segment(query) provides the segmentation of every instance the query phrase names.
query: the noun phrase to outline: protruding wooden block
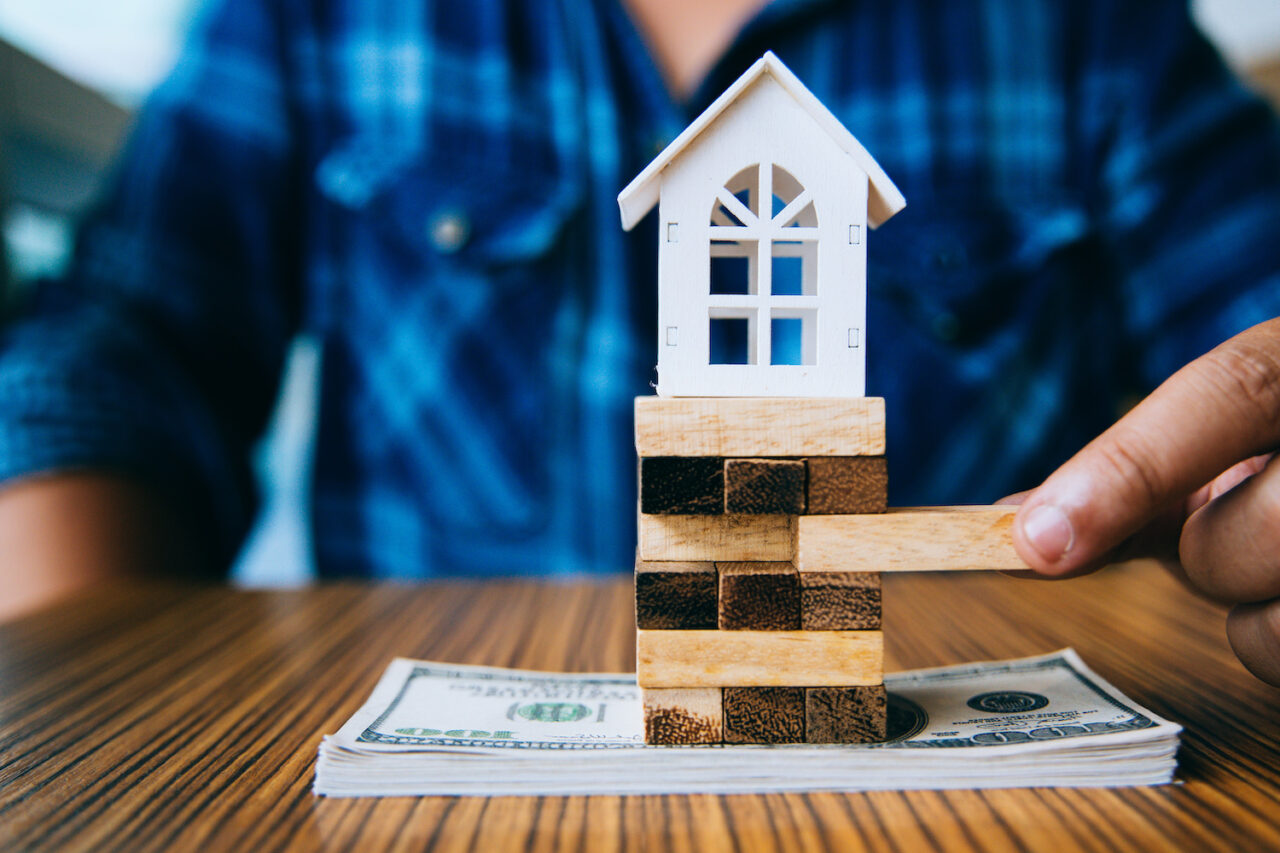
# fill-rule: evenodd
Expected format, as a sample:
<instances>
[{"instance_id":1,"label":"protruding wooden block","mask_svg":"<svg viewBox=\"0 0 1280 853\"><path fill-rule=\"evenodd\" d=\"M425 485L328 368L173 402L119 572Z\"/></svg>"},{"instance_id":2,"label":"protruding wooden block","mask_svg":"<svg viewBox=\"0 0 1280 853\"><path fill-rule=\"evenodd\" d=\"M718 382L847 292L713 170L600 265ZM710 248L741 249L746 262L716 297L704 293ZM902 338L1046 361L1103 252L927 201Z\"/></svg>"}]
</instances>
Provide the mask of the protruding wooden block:
<instances>
[{"instance_id":1,"label":"protruding wooden block","mask_svg":"<svg viewBox=\"0 0 1280 853\"><path fill-rule=\"evenodd\" d=\"M883 637L880 631L658 631L641 629L637 633L637 683L642 687L809 686L860 686L883 682Z\"/></svg>"},{"instance_id":2,"label":"protruding wooden block","mask_svg":"<svg viewBox=\"0 0 1280 853\"><path fill-rule=\"evenodd\" d=\"M884 456L842 457L811 457L806 460L808 468L807 513L815 515L873 513L883 513L887 507L888 483L887 462Z\"/></svg>"},{"instance_id":3,"label":"protruding wooden block","mask_svg":"<svg viewBox=\"0 0 1280 853\"><path fill-rule=\"evenodd\" d=\"M717 572L712 562L655 562L637 561L635 568L636 627L647 629L715 629L718 621L717 598Z\"/></svg>"},{"instance_id":4,"label":"protruding wooden block","mask_svg":"<svg viewBox=\"0 0 1280 853\"><path fill-rule=\"evenodd\" d=\"M724 512L724 495L725 491L724 460L718 457L649 457L640 459L640 494L641 512L649 514L689 514L716 515Z\"/></svg>"},{"instance_id":5,"label":"protruding wooden block","mask_svg":"<svg viewBox=\"0 0 1280 853\"><path fill-rule=\"evenodd\" d=\"M879 573L863 572L796 572L800 585L800 627L804 630L875 630L881 628L881 579Z\"/></svg>"},{"instance_id":6,"label":"protruding wooden block","mask_svg":"<svg viewBox=\"0 0 1280 853\"><path fill-rule=\"evenodd\" d=\"M642 690L646 744L658 745L700 744L721 743L723 737L722 690L718 688L663 688Z\"/></svg>"},{"instance_id":7,"label":"protruding wooden block","mask_svg":"<svg viewBox=\"0 0 1280 853\"><path fill-rule=\"evenodd\" d=\"M749 743L766 744L800 743L805 741L806 704L804 687L726 687L723 691L723 729L725 742L743 744Z\"/></svg>"},{"instance_id":8,"label":"protruding wooden block","mask_svg":"<svg viewBox=\"0 0 1280 853\"><path fill-rule=\"evenodd\" d=\"M647 561L792 561L795 551L795 518L787 516L748 516L732 515L710 516L642 515L638 518L640 558Z\"/></svg>"},{"instance_id":9,"label":"protruding wooden block","mask_svg":"<svg viewBox=\"0 0 1280 853\"><path fill-rule=\"evenodd\" d=\"M775 457L832 456L882 456L885 452L885 410L883 398L679 397L644 396L635 399L636 450L640 457L666 456Z\"/></svg>"},{"instance_id":10,"label":"protruding wooden block","mask_svg":"<svg viewBox=\"0 0 1280 853\"><path fill-rule=\"evenodd\" d=\"M799 515L805 512L806 475L804 462L796 460L758 459L725 459L724 464L724 512L734 514L768 514Z\"/></svg>"},{"instance_id":11,"label":"protruding wooden block","mask_svg":"<svg viewBox=\"0 0 1280 853\"><path fill-rule=\"evenodd\" d=\"M719 611L718 626L720 630L779 630L792 631L801 629L801 602L799 574L790 562L733 562L716 564L719 580Z\"/></svg>"},{"instance_id":12,"label":"protruding wooden block","mask_svg":"<svg viewBox=\"0 0 1280 853\"><path fill-rule=\"evenodd\" d=\"M829 687L809 688L805 690L806 741L810 743L866 743L884 741L887 735L887 695L883 685L855 687Z\"/></svg>"},{"instance_id":13,"label":"protruding wooden block","mask_svg":"<svg viewBox=\"0 0 1280 853\"><path fill-rule=\"evenodd\" d=\"M1012 539L1012 525L1017 506L980 506L892 509L883 514L803 516L798 519L797 567L801 572L824 571L889 572L908 571L1023 570L1029 568L1015 552Z\"/></svg>"}]
</instances>

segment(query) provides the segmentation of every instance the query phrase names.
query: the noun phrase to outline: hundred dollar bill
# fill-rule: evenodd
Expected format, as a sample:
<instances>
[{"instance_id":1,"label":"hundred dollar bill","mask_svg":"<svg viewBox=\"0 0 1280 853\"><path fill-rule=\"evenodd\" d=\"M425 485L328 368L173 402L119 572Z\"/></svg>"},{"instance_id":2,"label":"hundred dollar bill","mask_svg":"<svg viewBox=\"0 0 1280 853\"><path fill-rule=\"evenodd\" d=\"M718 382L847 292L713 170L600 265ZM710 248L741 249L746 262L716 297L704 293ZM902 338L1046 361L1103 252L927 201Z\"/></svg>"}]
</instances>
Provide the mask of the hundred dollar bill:
<instances>
[{"instance_id":1,"label":"hundred dollar bill","mask_svg":"<svg viewBox=\"0 0 1280 853\"><path fill-rule=\"evenodd\" d=\"M885 676L889 697L889 741L870 745L709 746L665 747L644 745L641 697L633 674L570 674L526 671L395 659L368 700L336 735L324 739L317 764L316 793L333 795L430 794L513 794L713 792L840 789L1152 784L1170 781L1181 728L1133 702L1086 667L1073 649L1038 657L905 672Z\"/></svg>"}]
</instances>

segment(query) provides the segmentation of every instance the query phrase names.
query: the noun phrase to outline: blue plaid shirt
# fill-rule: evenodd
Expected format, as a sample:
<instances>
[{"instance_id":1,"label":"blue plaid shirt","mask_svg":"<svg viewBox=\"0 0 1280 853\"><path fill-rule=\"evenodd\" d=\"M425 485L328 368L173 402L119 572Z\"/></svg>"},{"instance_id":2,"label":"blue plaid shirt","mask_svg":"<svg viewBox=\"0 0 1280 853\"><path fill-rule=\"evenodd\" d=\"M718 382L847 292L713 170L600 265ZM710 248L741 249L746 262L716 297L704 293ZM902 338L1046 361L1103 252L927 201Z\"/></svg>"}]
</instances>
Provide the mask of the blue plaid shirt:
<instances>
[{"instance_id":1,"label":"blue plaid shirt","mask_svg":"<svg viewBox=\"0 0 1280 853\"><path fill-rule=\"evenodd\" d=\"M74 467L116 470L149 480L206 527L228 561L253 516L249 447L265 426L289 341L302 330L323 341L322 400L312 499L314 548L320 574L391 577L625 569L633 559L635 498L631 398L648 392L656 356L656 237L653 224L624 235L614 199L620 188L765 49L773 49L870 150L909 199L908 209L870 237L867 392L887 398L894 503L982 502L1033 484L1114 419L1120 399L1146 389L1229 334L1280 312L1280 144L1270 114L1233 81L1177 4L1162 0L899 0L888 2L775 1L745 28L687 104L671 96L618 0L227 0L206 14L180 66L142 114L109 196L82 233L72 275L41 288L0 333L0 479Z\"/></svg>"}]
</instances>

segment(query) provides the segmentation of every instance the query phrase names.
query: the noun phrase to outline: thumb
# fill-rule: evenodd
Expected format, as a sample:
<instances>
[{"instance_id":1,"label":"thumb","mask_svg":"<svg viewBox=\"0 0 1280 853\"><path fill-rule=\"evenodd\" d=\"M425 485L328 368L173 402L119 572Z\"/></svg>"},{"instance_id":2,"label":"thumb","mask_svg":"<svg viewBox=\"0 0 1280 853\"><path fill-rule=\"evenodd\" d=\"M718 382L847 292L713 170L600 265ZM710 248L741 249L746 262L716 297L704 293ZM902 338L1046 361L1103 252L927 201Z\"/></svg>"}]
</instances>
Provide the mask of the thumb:
<instances>
[{"instance_id":1,"label":"thumb","mask_svg":"<svg viewBox=\"0 0 1280 853\"><path fill-rule=\"evenodd\" d=\"M1027 498L1016 516L1013 535L1018 554L1040 573L1058 576L1076 574L1099 566L1113 549L1218 475L1244 459L1275 449L1280 442L1280 319L1272 320L1241 333L1180 370L1134 409L1055 472Z\"/></svg>"}]
</instances>

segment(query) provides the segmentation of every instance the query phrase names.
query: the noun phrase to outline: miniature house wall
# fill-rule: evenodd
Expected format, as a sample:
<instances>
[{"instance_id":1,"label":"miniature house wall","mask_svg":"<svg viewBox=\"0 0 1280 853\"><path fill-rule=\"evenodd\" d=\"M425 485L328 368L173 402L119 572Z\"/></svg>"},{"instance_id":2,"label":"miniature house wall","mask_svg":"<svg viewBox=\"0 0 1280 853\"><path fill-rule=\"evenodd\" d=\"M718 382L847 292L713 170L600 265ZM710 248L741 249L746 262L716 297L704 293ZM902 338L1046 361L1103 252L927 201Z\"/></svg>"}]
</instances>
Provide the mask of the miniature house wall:
<instances>
[{"instance_id":1,"label":"miniature house wall","mask_svg":"<svg viewBox=\"0 0 1280 853\"><path fill-rule=\"evenodd\" d=\"M659 214L659 265L658 394L664 396L864 396L867 232L900 210L906 202L869 154L774 55L768 52L676 139L619 196L624 228L630 229L657 203Z\"/></svg>"}]
</instances>

